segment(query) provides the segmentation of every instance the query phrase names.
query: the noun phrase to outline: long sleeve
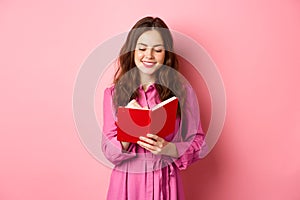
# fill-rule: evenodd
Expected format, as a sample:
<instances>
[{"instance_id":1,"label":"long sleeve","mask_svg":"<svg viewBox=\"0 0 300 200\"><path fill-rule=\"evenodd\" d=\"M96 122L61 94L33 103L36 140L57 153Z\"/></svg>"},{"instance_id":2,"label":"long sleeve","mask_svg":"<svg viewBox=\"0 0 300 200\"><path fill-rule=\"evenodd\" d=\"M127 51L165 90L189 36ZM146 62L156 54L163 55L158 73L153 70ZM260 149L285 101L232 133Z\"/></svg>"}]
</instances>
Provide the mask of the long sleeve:
<instances>
[{"instance_id":1,"label":"long sleeve","mask_svg":"<svg viewBox=\"0 0 300 200\"><path fill-rule=\"evenodd\" d=\"M131 143L127 151L123 150L120 141L117 140L117 127L115 123L115 116L112 101L113 86L109 88L106 88L104 92L103 109L103 121L102 142L102 150L107 159L115 165L118 165L124 161L136 157L136 145Z\"/></svg>"},{"instance_id":2,"label":"long sleeve","mask_svg":"<svg viewBox=\"0 0 300 200\"><path fill-rule=\"evenodd\" d=\"M186 92L186 99L185 104L183 107L181 119L181 124L179 130L177 134L177 138L174 143L176 146L179 157L176 159L173 161L180 170L186 169L190 165L196 161L200 159L200 153L202 148L205 144L204 139L205 135L202 129L200 119L199 105L198 104L197 98L191 87L187 87Z\"/></svg>"}]
</instances>

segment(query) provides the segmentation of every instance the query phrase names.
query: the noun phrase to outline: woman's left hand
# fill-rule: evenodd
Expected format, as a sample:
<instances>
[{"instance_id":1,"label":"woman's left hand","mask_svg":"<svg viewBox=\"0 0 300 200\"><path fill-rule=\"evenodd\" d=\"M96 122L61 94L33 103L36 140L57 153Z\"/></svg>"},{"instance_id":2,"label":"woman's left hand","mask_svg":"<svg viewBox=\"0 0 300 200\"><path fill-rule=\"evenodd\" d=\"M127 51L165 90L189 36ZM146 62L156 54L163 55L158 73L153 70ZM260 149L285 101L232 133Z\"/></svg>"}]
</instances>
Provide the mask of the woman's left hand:
<instances>
[{"instance_id":1,"label":"woman's left hand","mask_svg":"<svg viewBox=\"0 0 300 200\"><path fill-rule=\"evenodd\" d=\"M156 155L160 154L169 156L176 157L178 156L177 149L174 143L169 142L160 137L156 135L152 134L148 133L150 134L147 134L147 137L142 137L144 136L139 137L140 141L136 142L139 143L137 144Z\"/></svg>"}]
</instances>

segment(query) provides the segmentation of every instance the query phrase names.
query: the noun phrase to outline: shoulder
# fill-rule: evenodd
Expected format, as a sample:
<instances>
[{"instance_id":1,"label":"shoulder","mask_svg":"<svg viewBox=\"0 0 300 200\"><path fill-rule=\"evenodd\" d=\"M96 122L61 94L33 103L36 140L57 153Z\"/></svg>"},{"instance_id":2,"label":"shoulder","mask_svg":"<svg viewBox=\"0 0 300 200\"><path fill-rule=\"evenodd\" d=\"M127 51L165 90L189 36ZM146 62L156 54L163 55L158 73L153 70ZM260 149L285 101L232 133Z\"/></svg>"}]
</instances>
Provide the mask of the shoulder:
<instances>
[{"instance_id":1,"label":"shoulder","mask_svg":"<svg viewBox=\"0 0 300 200\"><path fill-rule=\"evenodd\" d=\"M198 88L193 88L193 86L189 84L186 84L183 86L184 90L184 105L187 109L187 107L191 107L192 109L192 107L197 108L198 106L198 99L196 89Z\"/></svg>"},{"instance_id":2,"label":"shoulder","mask_svg":"<svg viewBox=\"0 0 300 200\"><path fill-rule=\"evenodd\" d=\"M182 86L184 92L186 97L189 97L195 95L195 91L191 84L187 83L184 83Z\"/></svg>"},{"instance_id":3,"label":"shoulder","mask_svg":"<svg viewBox=\"0 0 300 200\"><path fill-rule=\"evenodd\" d=\"M116 86L112 85L110 86L106 88L105 87L104 93L105 95L109 95L112 96L114 89L114 87Z\"/></svg>"},{"instance_id":4,"label":"shoulder","mask_svg":"<svg viewBox=\"0 0 300 200\"><path fill-rule=\"evenodd\" d=\"M184 82L183 87L186 91L190 91L194 89L193 88L190 83L185 83Z\"/></svg>"}]
</instances>

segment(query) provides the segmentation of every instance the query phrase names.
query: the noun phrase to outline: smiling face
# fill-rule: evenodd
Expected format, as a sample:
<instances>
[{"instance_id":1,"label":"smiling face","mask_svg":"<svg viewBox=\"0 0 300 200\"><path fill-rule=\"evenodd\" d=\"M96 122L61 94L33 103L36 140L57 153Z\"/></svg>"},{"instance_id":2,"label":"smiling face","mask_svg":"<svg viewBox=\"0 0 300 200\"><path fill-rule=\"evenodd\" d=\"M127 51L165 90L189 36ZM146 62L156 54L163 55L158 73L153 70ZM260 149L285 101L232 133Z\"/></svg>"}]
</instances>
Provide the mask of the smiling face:
<instances>
[{"instance_id":1,"label":"smiling face","mask_svg":"<svg viewBox=\"0 0 300 200\"><path fill-rule=\"evenodd\" d=\"M145 82L153 81L154 75L157 70L161 67L164 62L165 54L165 52L163 40L159 32L155 30L151 30L145 32L138 38L134 54L134 60L136 65L139 70L142 82L147 81Z\"/></svg>"}]
</instances>

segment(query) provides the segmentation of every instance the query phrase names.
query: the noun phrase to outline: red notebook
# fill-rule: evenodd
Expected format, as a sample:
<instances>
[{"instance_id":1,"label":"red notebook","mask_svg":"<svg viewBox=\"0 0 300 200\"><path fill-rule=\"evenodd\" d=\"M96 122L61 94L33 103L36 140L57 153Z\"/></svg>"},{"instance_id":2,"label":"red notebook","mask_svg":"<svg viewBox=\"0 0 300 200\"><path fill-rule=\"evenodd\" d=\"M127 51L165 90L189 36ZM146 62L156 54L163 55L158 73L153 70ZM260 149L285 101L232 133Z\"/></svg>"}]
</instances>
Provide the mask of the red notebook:
<instances>
[{"instance_id":1,"label":"red notebook","mask_svg":"<svg viewBox=\"0 0 300 200\"><path fill-rule=\"evenodd\" d=\"M146 136L147 133L155 134L163 138L174 132L178 103L178 97L172 97L158 104L151 109L143 109L133 108L119 107L117 115L117 140L122 141L135 143L139 140L139 136Z\"/></svg>"}]
</instances>

